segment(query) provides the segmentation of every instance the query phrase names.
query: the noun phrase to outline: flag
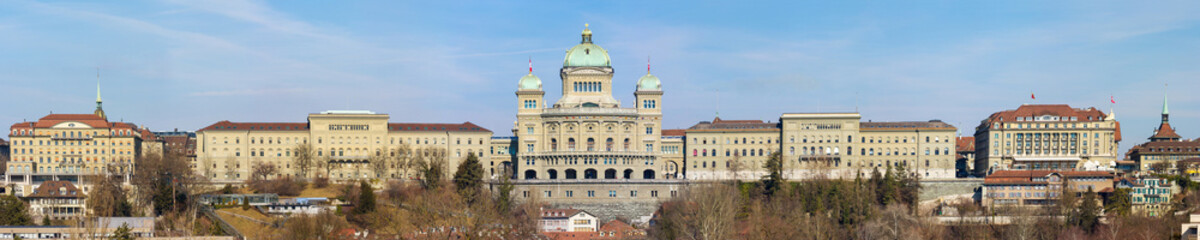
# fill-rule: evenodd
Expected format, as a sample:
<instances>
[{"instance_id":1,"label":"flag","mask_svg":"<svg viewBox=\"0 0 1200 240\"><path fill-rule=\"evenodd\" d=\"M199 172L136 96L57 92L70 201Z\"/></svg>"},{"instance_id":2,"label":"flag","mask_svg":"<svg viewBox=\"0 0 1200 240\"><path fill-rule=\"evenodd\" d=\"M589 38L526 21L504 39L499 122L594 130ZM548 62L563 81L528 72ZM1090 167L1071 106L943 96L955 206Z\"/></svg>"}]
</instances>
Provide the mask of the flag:
<instances>
[{"instance_id":1,"label":"flag","mask_svg":"<svg viewBox=\"0 0 1200 240\"><path fill-rule=\"evenodd\" d=\"M1036 99L1036 98L1033 92L1031 92L1031 99L1037 100Z\"/></svg>"},{"instance_id":2,"label":"flag","mask_svg":"<svg viewBox=\"0 0 1200 240\"><path fill-rule=\"evenodd\" d=\"M1115 97L1110 95L1110 101L1113 105L1114 104L1116 103L1115 98Z\"/></svg>"},{"instance_id":3,"label":"flag","mask_svg":"<svg viewBox=\"0 0 1200 240\"><path fill-rule=\"evenodd\" d=\"M531 74L533 69L532 66L532 61L530 56L529 61L529 71Z\"/></svg>"}]
</instances>

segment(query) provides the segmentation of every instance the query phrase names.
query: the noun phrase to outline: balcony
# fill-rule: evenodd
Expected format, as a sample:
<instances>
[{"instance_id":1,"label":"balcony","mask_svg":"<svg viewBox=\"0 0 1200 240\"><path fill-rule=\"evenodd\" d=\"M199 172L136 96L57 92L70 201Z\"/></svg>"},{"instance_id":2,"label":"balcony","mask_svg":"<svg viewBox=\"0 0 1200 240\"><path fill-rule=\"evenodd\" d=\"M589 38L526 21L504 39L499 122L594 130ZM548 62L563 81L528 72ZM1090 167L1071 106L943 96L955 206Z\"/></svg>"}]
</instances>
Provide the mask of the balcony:
<instances>
[{"instance_id":1,"label":"balcony","mask_svg":"<svg viewBox=\"0 0 1200 240\"><path fill-rule=\"evenodd\" d=\"M543 110L543 113L547 115L567 116L572 115L616 115L637 116L637 110L629 108L550 108Z\"/></svg>"}]
</instances>

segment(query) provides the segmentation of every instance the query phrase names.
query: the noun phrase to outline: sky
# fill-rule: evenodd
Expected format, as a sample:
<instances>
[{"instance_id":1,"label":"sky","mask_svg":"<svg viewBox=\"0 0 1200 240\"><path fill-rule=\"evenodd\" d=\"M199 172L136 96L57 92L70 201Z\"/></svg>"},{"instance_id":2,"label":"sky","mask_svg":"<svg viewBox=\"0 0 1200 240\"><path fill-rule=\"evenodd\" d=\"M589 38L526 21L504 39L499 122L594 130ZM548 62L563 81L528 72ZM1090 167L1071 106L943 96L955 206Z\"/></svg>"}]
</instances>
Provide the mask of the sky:
<instances>
[{"instance_id":1,"label":"sky","mask_svg":"<svg viewBox=\"0 0 1200 240\"><path fill-rule=\"evenodd\" d=\"M590 24L595 43L607 49L613 61L615 97L626 107L633 107L633 90L649 59L651 71L663 81L664 128L684 128L713 118L775 120L784 112L861 112L864 121L924 121L938 118L958 127L961 135L972 135L978 123L992 113L1029 104L1063 104L1115 112L1124 129L1121 151L1145 141L1158 125L1164 94L1169 95L1173 125L1184 138L1200 138L1200 99L1189 93L1200 85L1200 1L1142 3L1137 1L776 1L266 1L0 1L0 123L30 122L51 113L92 113L98 72L105 108L110 120L132 122L156 131L195 130L222 120L250 122L304 122L306 114L335 109L369 110L390 114L392 122L474 122L501 136L510 135L518 103L513 92L532 58L534 73L542 78L548 103L560 98L561 82L557 76L566 50L579 43L584 24Z\"/></svg>"}]
</instances>

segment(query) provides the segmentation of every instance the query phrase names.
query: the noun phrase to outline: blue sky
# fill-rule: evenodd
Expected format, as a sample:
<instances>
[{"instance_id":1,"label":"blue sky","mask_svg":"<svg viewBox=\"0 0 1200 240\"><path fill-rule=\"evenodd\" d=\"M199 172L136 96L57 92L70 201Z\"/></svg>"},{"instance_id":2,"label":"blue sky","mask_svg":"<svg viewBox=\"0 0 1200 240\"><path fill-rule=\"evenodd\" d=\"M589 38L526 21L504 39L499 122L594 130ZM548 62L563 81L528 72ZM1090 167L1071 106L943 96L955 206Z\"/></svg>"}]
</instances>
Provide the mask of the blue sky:
<instances>
[{"instance_id":1,"label":"blue sky","mask_svg":"<svg viewBox=\"0 0 1200 240\"><path fill-rule=\"evenodd\" d=\"M609 50L615 72L616 98L632 107L634 81L644 73L647 55L652 59L653 73L663 79L666 128L685 128L720 113L722 118L776 120L782 112L860 111L865 120L888 121L940 119L955 125L966 135L988 114L1028 103L1063 103L1078 107L1113 108L1125 128L1122 149L1143 142L1157 125L1165 84L1169 83L1174 125L1185 138L1200 135L1200 100L1189 93L1200 85L1200 1L1136 3L1090 1L900 1L896 2L802 1L759 2L655 1L485 1L273 2L207 1L37 2L0 0L0 122L8 123L37 119L49 113L89 113L94 108L96 68L100 67L105 108L111 119L134 122L158 130L195 130L220 120L304 122L305 114L330 109L364 109L390 114L396 122L476 122L502 136L509 135L518 103L513 92L531 57L537 74L544 80L548 101L557 100L561 84L557 76L565 50L578 43L583 24L590 23L596 43ZM1109 105L1110 94L1119 102Z\"/></svg>"}]
</instances>

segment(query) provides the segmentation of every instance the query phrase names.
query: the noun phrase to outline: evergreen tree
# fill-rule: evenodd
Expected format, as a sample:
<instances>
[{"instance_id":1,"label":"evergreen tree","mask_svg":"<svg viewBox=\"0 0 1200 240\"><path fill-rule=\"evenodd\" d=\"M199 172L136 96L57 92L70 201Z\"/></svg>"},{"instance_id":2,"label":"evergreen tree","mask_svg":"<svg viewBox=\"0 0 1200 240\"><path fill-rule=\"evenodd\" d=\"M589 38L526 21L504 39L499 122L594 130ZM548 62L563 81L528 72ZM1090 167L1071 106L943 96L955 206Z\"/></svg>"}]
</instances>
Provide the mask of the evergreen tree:
<instances>
[{"instance_id":1,"label":"evergreen tree","mask_svg":"<svg viewBox=\"0 0 1200 240\"><path fill-rule=\"evenodd\" d=\"M503 174L500 178L500 184L497 188L496 199L496 203L502 214L507 214L512 210L513 202L511 195L511 193L515 187L512 183L510 179L511 174L510 173L511 171L506 168L503 172Z\"/></svg>"},{"instance_id":2,"label":"evergreen tree","mask_svg":"<svg viewBox=\"0 0 1200 240\"><path fill-rule=\"evenodd\" d=\"M768 174L762 177L763 194L769 198L781 190L783 184L785 184L785 180L782 175L782 160L780 151L774 151L764 165L764 167Z\"/></svg>"},{"instance_id":3,"label":"evergreen tree","mask_svg":"<svg viewBox=\"0 0 1200 240\"><path fill-rule=\"evenodd\" d=\"M1088 232L1094 232L1099 225L1099 217L1101 209L1096 202L1097 200L1097 195L1090 187L1086 193L1085 193L1081 203L1079 205L1077 213L1073 216L1074 224L1079 227Z\"/></svg>"},{"instance_id":4,"label":"evergreen tree","mask_svg":"<svg viewBox=\"0 0 1200 240\"><path fill-rule=\"evenodd\" d=\"M475 199L482 190L484 173L481 165L474 153L469 153L467 159L459 165L457 170L454 175L453 181L458 192L462 196L466 199L468 203L474 203Z\"/></svg>"},{"instance_id":5,"label":"evergreen tree","mask_svg":"<svg viewBox=\"0 0 1200 240\"><path fill-rule=\"evenodd\" d=\"M127 223L122 223L122 225L114 231L112 237L111 235L110 240L131 240L135 239Z\"/></svg>"},{"instance_id":6,"label":"evergreen tree","mask_svg":"<svg viewBox=\"0 0 1200 240\"><path fill-rule=\"evenodd\" d=\"M0 195L0 214L0 225L6 226L29 225L33 224L31 217L28 214L28 209L27 204L14 196L8 195Z\"/></svg>"},{"instance_id":7,"label":"evergreen tree","mask_svg":"<svg viewBox=\"0 0 1200 240\"><path fill-rule=\"evenodd\" d=\"M1107 197L1106 202L1104 206L1106 212L1122 216L1127 216L1131 211L1132 200L1130 195L1131 189L1127 188L1116 188L1112 194Z\"/></svg>"},{"instance_id":8,"label":"evergreen tree","mask_svg":"<svg viewBox=\"0 0 1200 240\"><path fill-rule=\"evenodd\" d=\"M358 198L358 202L353 210L353 214L363 214L367 213L374 212L376 207L376 201L373 188L365 181L360 181L360 193Z\"/></svg>"}]
</instances>

